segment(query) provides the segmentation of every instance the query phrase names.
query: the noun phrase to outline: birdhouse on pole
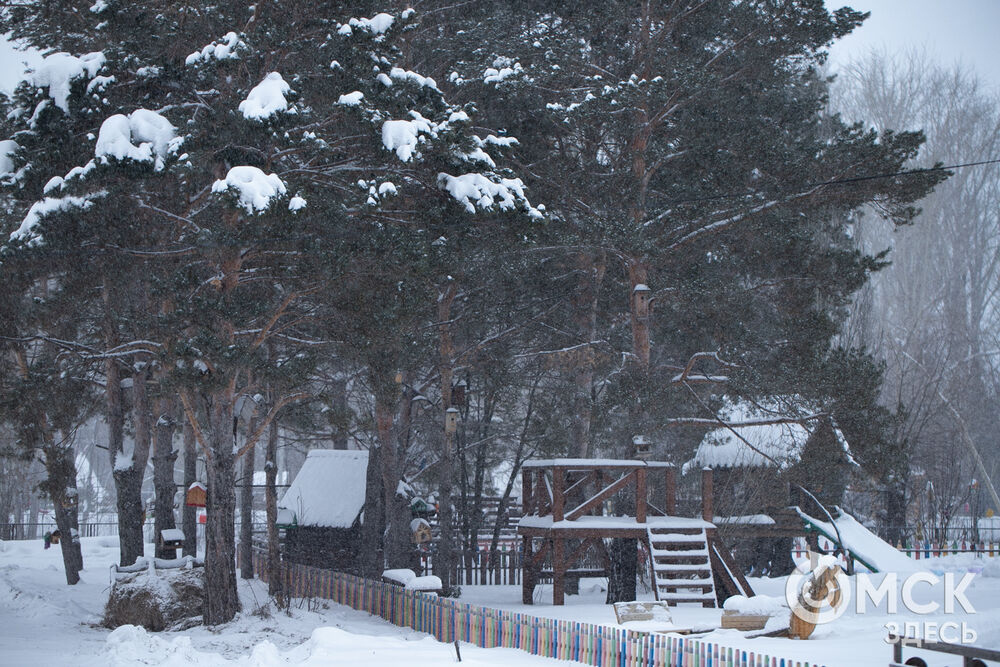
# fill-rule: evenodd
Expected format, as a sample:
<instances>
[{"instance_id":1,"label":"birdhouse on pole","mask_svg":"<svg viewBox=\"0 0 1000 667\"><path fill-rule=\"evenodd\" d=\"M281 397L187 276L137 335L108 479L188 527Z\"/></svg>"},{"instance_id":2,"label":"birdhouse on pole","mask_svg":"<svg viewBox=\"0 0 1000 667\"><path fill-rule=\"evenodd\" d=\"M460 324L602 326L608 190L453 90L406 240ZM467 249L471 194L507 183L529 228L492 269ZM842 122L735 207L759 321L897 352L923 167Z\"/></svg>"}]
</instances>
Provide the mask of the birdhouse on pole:
<instances>
[{"instance_id":1,"label":"birdhouse on pole","mask_svg":"<svg viewBox=\"0 0 1000 667\"><path fill-rule=\"evenodd\" d=\"M458 408L450 407L445 412L445 427L446 433L452 434L457 431L457 427L459 412Z\"/></svg>"},{"instance_id":2,"label":"birdhouse on pole","mask_svg":"<svg viewBox=\"0 0 1000 667\"><path fill-rule=\"evenodd\" d=\"M641 283L633 287L633 297L636 317L647 317L649 312L649 303L651 295L651 291L648 285Z\"/></svg>"},{"instance_id":3,"label":"birdhouse on pole","mask_svg":"<svg viewBox=\"0 0 1000 667\"><path fill-rule=\"evenodd\" d=\"M207 492L206 487L201 483L196 481L190 485L186 493L185 503L187 506L202 507L206 507Z\"/></svg>"}]
</instances>

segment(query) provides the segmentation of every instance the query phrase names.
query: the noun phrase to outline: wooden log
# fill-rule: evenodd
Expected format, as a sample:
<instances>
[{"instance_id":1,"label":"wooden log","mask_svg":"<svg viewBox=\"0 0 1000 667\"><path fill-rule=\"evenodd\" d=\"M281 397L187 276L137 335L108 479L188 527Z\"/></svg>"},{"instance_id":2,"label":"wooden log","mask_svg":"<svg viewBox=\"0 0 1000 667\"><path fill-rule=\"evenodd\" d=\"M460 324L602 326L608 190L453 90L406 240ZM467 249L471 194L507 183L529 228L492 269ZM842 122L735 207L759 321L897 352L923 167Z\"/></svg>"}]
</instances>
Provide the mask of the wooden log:
<instances>
[{"instance_id":1,"label":"wooden log","mask_svg":"<svg viewBox=\"0 0 1000 667\"><path fill-rule=\"evenodd\" d=\"M620 478L606 487L601 491L590 499L575 508L564 516L568 520L574 520L582 516L590 509L604 502L604 500L613 495L633 481L636 470L634 470L626 473Z\"/></svg>"},{"instance_id":2,"label":"wooden log","mask_svg":"<svg viewBox=\"0 0 1000 667\"><path fill-rule=\"evenodd\" d=\"M565 480L565 470L560 467L553 467L552 498L552 513L554 522L562 521L563 519Z\"/></svg>"},{"instance_id":3,"label":"wooden log","mask_svg":"<svg viewBox=\"0 0 1000 667\"><path fill-rule=\"evenodd\" d=\"M533 513L532 484L532 470L527 468L522 468L522 516L527 516Z\"/></svg>"}]
</instances>

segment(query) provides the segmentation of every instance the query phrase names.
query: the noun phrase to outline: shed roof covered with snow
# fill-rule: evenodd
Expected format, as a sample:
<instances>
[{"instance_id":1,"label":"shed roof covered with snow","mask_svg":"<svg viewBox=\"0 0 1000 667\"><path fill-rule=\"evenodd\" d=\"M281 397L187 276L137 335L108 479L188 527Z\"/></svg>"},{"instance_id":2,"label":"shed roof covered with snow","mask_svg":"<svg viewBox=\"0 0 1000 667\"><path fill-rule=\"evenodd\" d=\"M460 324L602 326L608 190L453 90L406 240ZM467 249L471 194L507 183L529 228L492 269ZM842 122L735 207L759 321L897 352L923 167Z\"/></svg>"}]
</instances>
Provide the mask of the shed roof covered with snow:
<instances>
[{"instance_id":1,"label":"shed roof covered with snow","mask_svg":"<svg viewBox=\"0 0 1000 667\"><path fill-rule=\"evenodd\" d=\"M338 528L351 528L364 508L368 451L350 450L323 450L317 449L309 451L301 469L279 503L279 514L287 518L287 522L303 526Z\"/></svg>"},{"instance_id":2,"label":"shed roof covered with snow","mask_svg":"<svg viewBox=\"0 0 1000 667\"><path fill-rule=\"evenodd\" d=\"M693 458L683 466L684 473L694 468L787 467L798 462L806 443L820 422L808 417L818 415L818 411L793 399L775 398L765 402L727 401L719 412L719 418L733 426L718 428L708 432L701 441ZM839 429L834 428L834 434L843 449L848 460L852 460L848 445ZM779 423L783 419L801 419L804 421Z\"/></svg>"}]
</instances>

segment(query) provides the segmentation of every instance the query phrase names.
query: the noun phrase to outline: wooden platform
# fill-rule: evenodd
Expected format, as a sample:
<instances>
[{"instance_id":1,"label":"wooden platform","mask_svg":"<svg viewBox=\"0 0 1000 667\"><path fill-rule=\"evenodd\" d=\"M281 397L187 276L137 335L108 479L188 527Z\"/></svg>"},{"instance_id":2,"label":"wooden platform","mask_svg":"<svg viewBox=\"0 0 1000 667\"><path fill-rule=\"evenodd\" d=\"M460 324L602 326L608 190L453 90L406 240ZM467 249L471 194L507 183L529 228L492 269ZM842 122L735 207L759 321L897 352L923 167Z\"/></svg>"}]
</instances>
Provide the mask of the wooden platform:
<instances>
[{"instance_id":1,"label":"wooden platform","mask_svg":"<svg viewBox=\"0 0 1000 667\"><path fill-rule=\"evenodd\" d=\"M591 537L609 537L646 539L648 530L652 528L668 530L673 528L680 529L703 529L715 527L711 523L698 519L668 516L648 516L645 522L638 522L635 517L582 516L574 520L554 521L552 515L544 516L533 515L522 517L517 529L519 535L533 537L563 537L573 539L579 539Z\"/></svg>"},{"instance_id":2,"label":"wooden platform","mask_svg":"<svg viewBox=\"0 0 1000 667\"><path fill-rule=\"evenodd\" d=\"M749 586L731 561L712 524L712 470L702 471L702 519L675 516L676 470L671 463L634 460L590 459L529 460L522 468L523 515L516 529L522 540L522 602L532 604L535 584L543 573L550 573L553 581L553 605L563 605L566 581L574 579L575 565L594 551L608 573L611 567L604 539L634 539L647 546L650 572L657 598L671 604L694 602L715 607L718 593L749 592ZM608 516L614 509L624 507L634 508L635 516ZM660 499L654 505L652 495Z\"/></svg>"}]
</instances>

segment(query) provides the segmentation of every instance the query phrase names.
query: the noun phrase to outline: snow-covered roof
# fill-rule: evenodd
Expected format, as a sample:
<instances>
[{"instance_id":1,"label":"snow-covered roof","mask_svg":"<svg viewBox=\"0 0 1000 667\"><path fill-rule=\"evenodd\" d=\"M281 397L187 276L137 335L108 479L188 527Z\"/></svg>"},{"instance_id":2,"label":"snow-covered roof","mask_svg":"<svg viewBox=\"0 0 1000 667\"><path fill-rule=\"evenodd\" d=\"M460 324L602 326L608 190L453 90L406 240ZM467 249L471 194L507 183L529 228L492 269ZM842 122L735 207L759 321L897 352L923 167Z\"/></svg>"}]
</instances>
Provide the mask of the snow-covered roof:
<instances>
[{"instance_id":1,"label":"snow-covered roof","mask_svg":"<svg viewBox=\"0 0 1000 667\"><path fill-rule=\"evenodd\" d=\"M771 467L786 467L799 461L804 446L814 430L817 422L795 423L765 423L755 424L751 422L765 422L779 418L797 418L818 412L800 401L784 398L777 398L764 402L752 403L748 401L727 401L719 412L719 417L728 423L745 425L714 429L706 434L699 445L693 458L682 466L684 473L696 468ZM847 443L839 429L834 428L835 434L849 460L850 454Z\"/></svg>"},{"instance_id":2,"label":"snow-covered roof","mask_svg":"<svg viewBox=\"0 0 1000 667\"><path fill-rule=\"evenodd\" d=\"M365 499L368 452L355 450L310 450L302 467L278 505L279 509L286 509L293 514L295 522L300 526L347 528L351 527L363 509Z\"/></svg>"}]
</instances>

